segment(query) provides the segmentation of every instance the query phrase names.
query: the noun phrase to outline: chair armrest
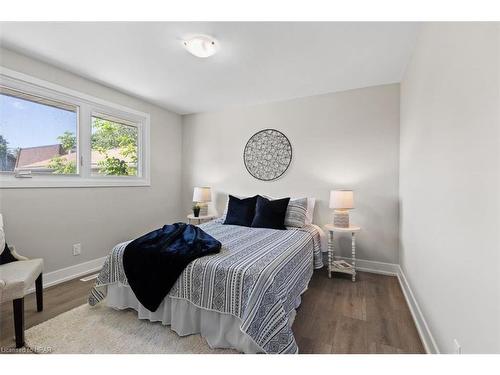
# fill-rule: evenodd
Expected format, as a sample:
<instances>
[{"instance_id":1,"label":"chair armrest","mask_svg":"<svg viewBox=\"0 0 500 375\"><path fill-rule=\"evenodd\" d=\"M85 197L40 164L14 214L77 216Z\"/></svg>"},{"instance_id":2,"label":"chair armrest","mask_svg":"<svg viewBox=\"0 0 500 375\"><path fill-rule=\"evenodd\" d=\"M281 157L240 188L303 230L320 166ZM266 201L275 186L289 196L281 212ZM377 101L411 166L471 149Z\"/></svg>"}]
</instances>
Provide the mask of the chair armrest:
<instances>
[{"instance_id":1,"label":"chair armrest","mask_svg":"<svg viewBox=\"0 0 500 375\"><path fill-rule=\"evenodd\" d=\"M30 259L21 255L16 252L15 246L9 246L9 248L11 251L12 256L18 260L28 260Z\"/></svg>"}]
</instances>

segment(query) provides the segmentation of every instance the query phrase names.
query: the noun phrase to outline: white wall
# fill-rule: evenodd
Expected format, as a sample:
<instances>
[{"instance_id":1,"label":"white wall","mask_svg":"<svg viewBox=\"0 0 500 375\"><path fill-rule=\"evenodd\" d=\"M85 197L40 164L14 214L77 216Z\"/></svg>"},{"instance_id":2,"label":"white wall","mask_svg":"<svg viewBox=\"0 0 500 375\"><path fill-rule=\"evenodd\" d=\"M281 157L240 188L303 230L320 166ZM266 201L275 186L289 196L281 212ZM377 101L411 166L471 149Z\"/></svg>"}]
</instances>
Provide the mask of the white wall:
<instances>
[{"instance_id":1,"label":"white wall","mask_svg":"<svg viewBox=\"0 0 500 375\"><path fill-rule=\"evenodd\" d=\"M183 116L183 208L185 213L190 212L193 186L212 186L216 200L215 207L219 214L223 212L228 193L245 195L268 194L275 197L308 195L318 199L314 221L319 224L325 224L332 221L332 212L328 207L329 191L335 188L351 188L355 190L356 209L351 212L351 222L362 225L363 229L358 238L358 254L360 258L392 263L398 263L398 173L399 151L399 84L374 87L223 111ZM293 160L288 170L280 179L270 182L258 181L247 172L242 159L243 149L248 139L256 132L265 128L275 128L283 132L289 139L293 148ZM341 241L342 255L350 255L350 242L346 237Z\"/></svg>"},{"instance_id":2,"label":"white wall","mask_svg":"<svg viewBox=\"0 0 500 375\"><path fill-rule=\"evenodd\" d=\"M400 210L401 264L441 352L454 353L453 339L458 339L464 353L500 353L500 263L499 252L500 212L499 191L500 163L499 159L500 139L499 128L500 124L499 29L498 24L476 23L441 23L425 25L420 34L416 49L401 86Z\"/></svg>"},{"instance_id":3,"label":"white wall","mask_svg":"<svg viewBox=\"0 0 500 375\"><path fill-rule=\"evenodd\" d=\"M150 113L151 117L151 187L77 188L10 189L0 189L0 211L4 217L8 244L15 244L19 252L30 257L43 257L45 261L45 271L48 272L101 257L107 255L114 244L132 238L163 225L180 219L182 215L179 202L180 193L181 139L181 120L180 116L137 99L48 65L4 49L0 49L0 65L42 79L131 108ZM82 243L82 255L72 256L72 243Z\"/></svg>"}]
</instances>

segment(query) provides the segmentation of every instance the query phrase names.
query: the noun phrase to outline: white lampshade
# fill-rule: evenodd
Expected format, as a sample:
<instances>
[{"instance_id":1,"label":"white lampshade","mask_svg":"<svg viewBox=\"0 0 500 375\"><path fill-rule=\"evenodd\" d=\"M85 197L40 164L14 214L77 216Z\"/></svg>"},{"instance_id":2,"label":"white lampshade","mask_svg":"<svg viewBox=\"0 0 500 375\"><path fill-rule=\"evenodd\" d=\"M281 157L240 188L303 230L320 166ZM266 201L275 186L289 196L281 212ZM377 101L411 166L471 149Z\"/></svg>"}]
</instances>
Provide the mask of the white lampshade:
<instances>
[{"instance_id":1,"label":"white lampshade","mask_svg":"<svg viewBox=\"0 0 500 375\"><path fill-rule=\"evenodd\" d=\"M193 202L211 202L211 188L209 187L196 187L194 188L193 197Z\"/></svg>"},{"instance_id":2,"label":"white lampshade","mask_svg":"<svg viewBox=\"0 0 500 375\"><path fill-rule=\"evenodd\" d=\"M335 209L353 209L354 207L353 195L353 191L349 190L333 190L330 194L330 202L329 207Z\"/></svg>"}]
</instances>

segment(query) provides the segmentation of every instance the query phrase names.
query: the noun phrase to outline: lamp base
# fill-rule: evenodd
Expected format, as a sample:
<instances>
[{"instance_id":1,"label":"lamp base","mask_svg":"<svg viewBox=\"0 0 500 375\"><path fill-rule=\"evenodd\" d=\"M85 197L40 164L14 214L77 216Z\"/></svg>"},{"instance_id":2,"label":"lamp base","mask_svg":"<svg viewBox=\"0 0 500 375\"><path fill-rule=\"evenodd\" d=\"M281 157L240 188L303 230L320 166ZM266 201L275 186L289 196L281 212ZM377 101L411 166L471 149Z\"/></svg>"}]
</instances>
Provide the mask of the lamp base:
<instances>
[{"instance_id":1,"label":"lamp base","mask_svg":"<svg viewBox=\"0 0 500 375\"><path fill-rule=\"evenodd\" d=\"M349 212L346 210L334 210L334 220L333 225L336 227L344 228L348 228L349 226Z\"/></svg>"},{"instance_id":2,"label":"lamp base","mask_svg":"<svg viewBox=\"0 0 500 375\"><path fill-rule=\"evenodd\" d=\"M208 204L204 203L199 203L200 209L200 216L207 216L208 214Z\"/></svg>"}]
</instances>

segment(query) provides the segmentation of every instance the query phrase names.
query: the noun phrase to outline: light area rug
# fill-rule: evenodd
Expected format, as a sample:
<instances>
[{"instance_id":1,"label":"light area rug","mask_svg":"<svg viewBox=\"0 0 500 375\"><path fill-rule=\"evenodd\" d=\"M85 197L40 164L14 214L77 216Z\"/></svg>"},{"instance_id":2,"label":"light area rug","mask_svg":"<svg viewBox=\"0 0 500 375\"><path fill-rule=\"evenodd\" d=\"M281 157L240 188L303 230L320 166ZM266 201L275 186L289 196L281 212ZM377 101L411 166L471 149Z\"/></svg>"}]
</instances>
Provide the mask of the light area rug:
<instances>
[{"instance_id":1,"label":"light area rug","mask_svg":"<svg viewBox=\"0 0 500 375\"><path fill-rule=\"evenodd\" d=\"M26 331L26 346L35 353L84 354L208 354L222 354L239 353L231 349L211 349L205 340L198 334L180 337L167 326L162 325L159 321L154 323L147 320L139 320L135 310L115 310L101 304L94 307L85 304L31 328Z\"/></svg>"}]
</instances>

